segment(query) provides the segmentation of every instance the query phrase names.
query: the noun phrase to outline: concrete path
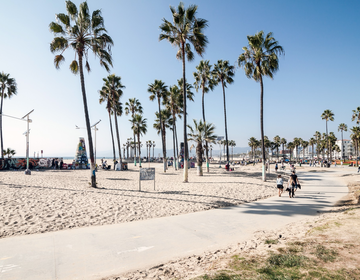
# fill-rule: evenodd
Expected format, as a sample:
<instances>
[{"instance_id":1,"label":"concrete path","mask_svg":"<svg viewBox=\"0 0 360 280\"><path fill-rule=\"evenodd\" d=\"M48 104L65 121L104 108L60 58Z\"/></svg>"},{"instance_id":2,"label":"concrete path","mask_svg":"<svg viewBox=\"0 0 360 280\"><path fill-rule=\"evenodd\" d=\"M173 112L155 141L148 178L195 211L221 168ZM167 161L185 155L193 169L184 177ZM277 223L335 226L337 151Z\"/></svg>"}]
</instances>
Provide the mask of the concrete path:
<instances>
[{"instance_id":1,"label":"concrete path","mask_svg":"<svg viewBox=\"0 0 360 280\"><path fill-rule=\"evenodd\" d=\"M296 193L296 198L290 200L286 193L281 197L275 197L238 206L182 215L114 225L90 227L40 234L7 238L0 240L0 280L19 279L49 280L54 279L96 279L137 269L142 269L160 264L176 258L203 252L209 250L224 248L229 245L251 239L254 231L262 229L266 230L279 228L291 222L315 215L320 211L325 211L349 192L346 185L341 183L334 175L345 171L331 169L324 173L308 172L299 173L299 177L302 184L302 190Z\"/></svg>"}]
</instances>

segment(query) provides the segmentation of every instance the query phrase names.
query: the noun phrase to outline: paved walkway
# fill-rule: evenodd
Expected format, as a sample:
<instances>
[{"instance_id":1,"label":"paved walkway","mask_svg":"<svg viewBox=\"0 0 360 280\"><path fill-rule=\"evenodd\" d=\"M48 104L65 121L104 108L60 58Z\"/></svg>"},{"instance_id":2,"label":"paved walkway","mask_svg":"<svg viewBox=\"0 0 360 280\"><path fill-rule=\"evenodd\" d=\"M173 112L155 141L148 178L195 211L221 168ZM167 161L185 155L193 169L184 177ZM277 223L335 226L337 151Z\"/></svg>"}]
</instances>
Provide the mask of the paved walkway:
<instances>
[{"instance_id":1,"label":"paved walkway","mask_svg":"<svg viewBox=\"0 0 360 280\"><path fill-rule=\"evenodd\" d=\"M275 197L238 206L182 215L114 225L90 227L40 234L7 238L0 240L0 280L19 279L49 280L54 279L96 279L137 269L142 269L162 263L180 257L225 247L231 244L251 239L254 231L262 229L266 230L279 228L291 222L315 215L320 211L324 211L348 193L347 187L333 176L340 171L327 170L325 173L307 172L298 173L303 187L295 199L291 199L285 194L281 197Z\"/></svg>"}]
</instances>

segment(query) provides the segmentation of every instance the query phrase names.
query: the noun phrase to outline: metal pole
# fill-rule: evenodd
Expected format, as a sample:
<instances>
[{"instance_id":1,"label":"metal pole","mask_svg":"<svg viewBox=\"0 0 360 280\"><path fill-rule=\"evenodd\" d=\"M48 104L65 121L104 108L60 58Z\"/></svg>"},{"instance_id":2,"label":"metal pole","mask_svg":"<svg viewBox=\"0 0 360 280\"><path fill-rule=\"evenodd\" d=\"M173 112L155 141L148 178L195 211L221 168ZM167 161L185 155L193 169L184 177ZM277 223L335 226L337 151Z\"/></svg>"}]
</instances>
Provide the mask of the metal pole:
<instances>
[{"instance_id":1,"label":"metal pole","mask_svg":"<svg viewBox=\"0 0 360 280\"><path fill-rule=\"evenodd\" d=\"M25 175L31 175L31 171L29 169L29 124L30 120L29 119L29 115L27 115L27 135L26 139L27 143L26 148L27 146L26 150L27 164L27 165L25 173Z\"/></svg>"},{"instance_id":2,"label":"metal pole","mask_svg":"<svg viewBox=\"0 0 360 280\"><path fill-rule=\"evenodd\" d=\"M95 136L94 134L95 138L95 142L94 140L95 144L94 154L95 160L95 167L96 165L96 133L97 129L95 124L94 128L95 134L94 132Z\"/></svg>"}]
</instances>

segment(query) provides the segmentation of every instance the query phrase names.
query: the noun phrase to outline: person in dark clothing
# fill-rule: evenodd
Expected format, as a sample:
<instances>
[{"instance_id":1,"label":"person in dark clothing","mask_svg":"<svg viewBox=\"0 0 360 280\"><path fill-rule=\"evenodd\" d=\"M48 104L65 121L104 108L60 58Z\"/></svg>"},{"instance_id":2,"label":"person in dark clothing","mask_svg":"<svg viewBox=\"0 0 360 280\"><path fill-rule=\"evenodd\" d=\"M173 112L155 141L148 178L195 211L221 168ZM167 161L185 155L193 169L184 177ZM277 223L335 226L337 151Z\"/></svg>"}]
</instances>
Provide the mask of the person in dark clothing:
<instances>
[{"instance_id":1,"label":"person in dark clothing","mask_svg":"<svg viewBox=\"0 0 360 280\"><path fill-rule=\"evenodd\" d=\"M55 159L55 169L58 169L59 168L59 164L58 159Z\"/></svg>"},{"instance_id":2,"label":"person in dark clothing","mask_svg":"<svg viewBox=\"0 0 360 280\"><path fill-rule=\"evenodd\" d=\"M294 197L295 193L295 192L297 189L298 185L300 185L297 175L296 176L295 171L292 171L292 173L289 178L289 182L288 186L289 190L289 196L290 198Z\"/></svg>"},{"instance_id":3,"label":"person in dark clothing","mask_svg":"<svg viewBox=\"0 0 360 280\"><path fill-rule=\"evenodd\" d=\"M55 168L55 158L52 159L52 164L51 166L54 170Z\"/></svg>"},{"instance_id":4,"label":"person in dark clothing","mask_svg":"<svg viewBox=\"0 0 360 280\"><path fill-rule=\"evenodd\" d=\"M61 158L60 163L60 171L63 167L63 160Z\"/></svg>"}]
</instances>

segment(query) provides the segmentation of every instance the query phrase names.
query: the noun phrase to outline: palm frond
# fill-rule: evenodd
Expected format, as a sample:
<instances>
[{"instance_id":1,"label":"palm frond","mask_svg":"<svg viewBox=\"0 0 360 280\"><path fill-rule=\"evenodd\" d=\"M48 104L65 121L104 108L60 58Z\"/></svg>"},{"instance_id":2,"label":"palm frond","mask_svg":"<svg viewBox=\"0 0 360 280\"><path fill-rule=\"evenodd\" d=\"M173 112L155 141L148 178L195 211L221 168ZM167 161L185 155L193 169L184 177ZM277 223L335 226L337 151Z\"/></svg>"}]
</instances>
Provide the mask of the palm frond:
<instances>
[{"instance_id":1,"label":"palm frond","mask_svg":"<svg viewBox=\"0 0 360 280\"><path fill-rule=\"evenodd\" d=\"M54 59L54 63L57 70L58 69L60 68L60 64L65 61L65 59L63 55L56 55Z\"/></svg>"},{"instance_id":2,"label":"palm frond","mask_svg":"<svg viewBox=\"0 0 360 280\"><path fill-rule=\"evenodd\" d=\"M71 71L73 74L77 74L79 70L78 64L77 60L73 60L70 65L70 67L69 67Z\"/></svg>"}]
</instances>

